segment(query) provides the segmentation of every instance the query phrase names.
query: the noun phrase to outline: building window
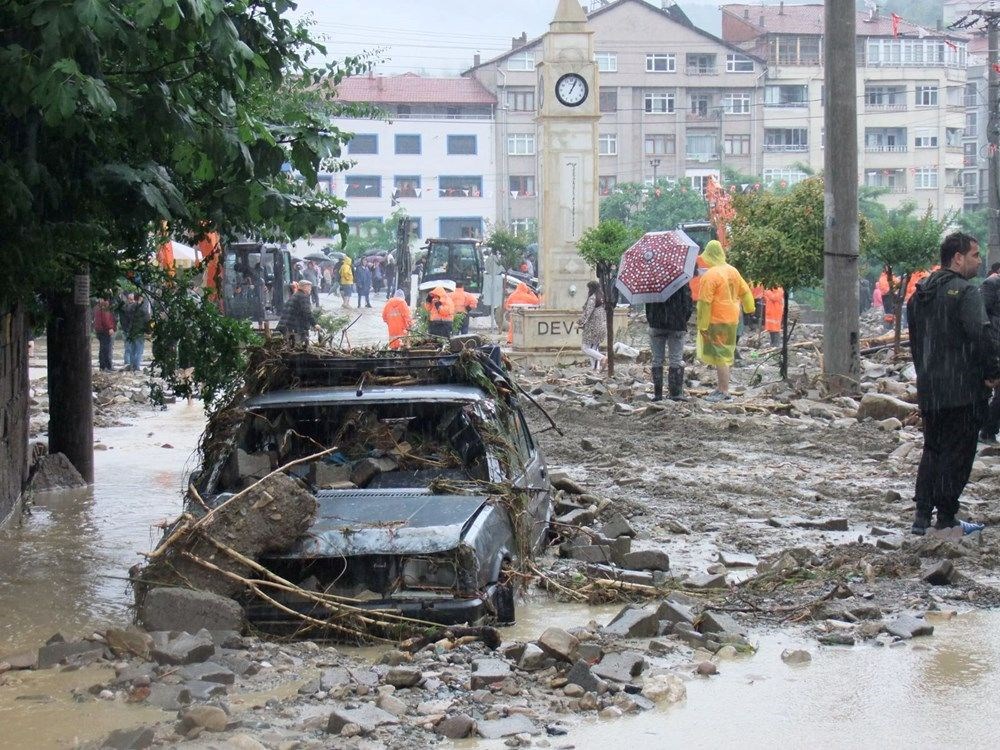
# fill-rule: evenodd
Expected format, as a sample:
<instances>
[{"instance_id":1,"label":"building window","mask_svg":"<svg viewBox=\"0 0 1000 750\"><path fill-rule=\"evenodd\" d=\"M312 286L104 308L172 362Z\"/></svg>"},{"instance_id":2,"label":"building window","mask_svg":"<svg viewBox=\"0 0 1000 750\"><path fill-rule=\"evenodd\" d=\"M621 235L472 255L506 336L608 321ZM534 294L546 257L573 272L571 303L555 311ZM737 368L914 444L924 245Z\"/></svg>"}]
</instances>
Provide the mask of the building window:
<instances>
[{"instance_id":1,"label":"building window","mask_svg":"<svg viewBox=\"0 0 1000 750\"><path fill-rule=\"evenodd\" d=\"M535 194L535 177L530 175L524 175L520 176L509 176L509 189L514 197L533 197Z\"/></svg>"},{"instance_id":2,"label":"building window","mask_svg":"<svg viewBox=\"0 0 1000 750\"><path fill-rule=\"evenodd\" d=\"M765 106L798 107L806 107L808 103L807 85L770 85L765 87L765 95L764 102Z\"/></svg>"},{"instance_id":3,"label":"building window","mask_svg":"<svg viewBox=\"0 0 1000 750\"><path fill-rule=\"evenodd\" d=\"M688 159L703 161L716 158L717 154L717 144L716 135L712 133L689 132L686 136L685 141L685 154Z\"/></svg>"},{"instance_id":4,"label":"building window","mask_svg":"<svg viewBox=\"0 0 1000 750\"><path fill-rule=\"evenodd\" d=\"M938 144L938 136L936 130L927 128L919 128L914 130L915 134L914 144L916 148L937 148Z\"/></svg>"},{"instance_id":5,"label":"building window","mask_svg":"<svg viewBox=\"0 0 1000 750\"><path fill-rule=\"evenodd\" d=\"M611 175L599 176L599 194L602 196L607 196L613 193L617 185L617 177Z\"/></svg>"},{"instance_id":6,"label":"building window","mask_svg":"<svg viewBox=\"0 0 1000 750\"><path fill-rule=\"evenodd\" d=\"M535 68L534 52L527 52L520 52L512 54L508 59L507 65L507 69L511 71L533 71Z\"/></svg>"},{"instance_id":7,"label":"building window","mask_svg":"<svg viewBox=\"0 0 1000 750\"><path fill-rule=\"evenodd\" d=\"M726 55L726 71L740 73L745 72L752 73L754 70L754 64L752 59L744 55L731 53Z\"/></svg>"},{"instance_id":8,"label":"building window","mask_svg":"<svg viewBox=\"0 0 1000 750\"><path fill-rule=\"evenodd\" d=\"M938 105L938 86L916 86L916 106L925 107L934 107Z\"/></svg>"},{"instance_id":9,"label":"building window","mask_svg":"<svg viewBox=\"0 0 1000 750\"><path fill-rule=\"evenodd\" d=\"M535 91L530 89L523 90L509 89L507 92L507 105L509 110L516 111L535 111Z\"/></svg>"},{"instance_id":10,"label":"building window","mask_svg":"<svg viewBox=\"0 0 1000 750\"><path fill-rule=\"evenodd\" d=\"M714 75L716 72L716 54L690 53L686 55L686 71L688 75Z\"/></svg>"},{"instance_id":11,"label":"building window","mask_svg":"<svg viewBox=\"0 0 1000 750\"><path fill-rule=\"evenodd\" d=\"M973 111L971 112L967 112L965 118L965 127L963 133L964 137L978 137L978 112Z\"/></svg>"},{"instance_id":12,"label":"building window","mask_svg":"<svg viewBox=\"0 0 1000 750\"><path fill-rule=\"evenodd\" d=\"M352 197L381 197L381 177L377 176L361 176L349 175L346 179L346 187L345 196L349 198Z\"/></svg>"},{"instance_id":13,"label":"building window","mask_svg":"<svg viewBox=\"0 0 1000 750\"><path fill-rule=\"evenodd\" d=\"M439 194L442 197L475 197L477 198L482 196L482 176L442 176L438 178Z\"/></svg>"},{"instance_id":14,"label":"building window","mask_svg":"<svg viewBox=\"0 0 1000 750\"><path fill-rule=\"evenodd\" d=\"M820 36L797 36L781 34L775 34L769 38L769 58L772 64L791 65L821 65Z\"/></svg>"},{"instance_id":15,"label":"building window","mask_svg":"<svg viewBox=\"0 0 1000 750\"><path fill-rule=\"evenodd\" d=\"M963 145L963 166L967 167L976 166L978 159L978 145L975 143L967 143Z\"/></svg>"},{"instance_id":16,"label":"building window","mask_svg":"<svg viewBox=\"0 0 1000 750\"><path fill-rule=\"evenodd\" d=\"M804 128L781 128L779 129L765 129L764 151L808 151L808 131Z\"/></svg>"},{"instance_id":17,"label":"building window","mask_svg":"<svg viewBox=\"0 0 1000 750\"><path fill-rule=\"evenodd\" d=\"M889 67L903 66L908 67L966 67L967 44L961 41L948 44L942 39L907 39L869 38L866 48L866 65L876 67L884 66Z\"/></svg>"},{"instance_id":18,"label":"building window","mask_svg":"<svg viewBox=\"0 0 1000 750\"><path fill-rule=\"evenodd\" d=\"M917 189L937 189L939 182L938 169L935 167L917 168L915 172L914 187Z\"/></svg>"},{"instance_id":19,"label":"building window","mask_svg":"<svg viewBox=\"0 0 1000 750\"><path fill-rule=\"evenodd\" d=\"M378 136L374 134L359 134L353 136L348 144L348 154L378 154Z\"/></svg>"},{"instance_id":20,"label":"building window","mask_svg":"<svg viewBox=\"0 0 1000 750\"><path fill-rule=\"evenodd\" d=\"M751 105L751 93L729 93L722 96L723 109L726 114L749 114Z\"/></svg>"},{"instance_id":21,"label":"building window","mask_svg":"<svg viewBox=\"0 0 1000 750\"><path fill-rule=\"evenodd\" d=\"M979 196L979 176L977 172L973 171L971 172L965 172L963 175L963 182L965 197L974 200L978 200Z\"/></svg>"},{"instance_id":22,"label":"building window","mask_svg":"<svg viewBox=\"0 0 1000 750\"><path fill-rule=\"evenodd\" d=\"M978 107L979 103L977 86L977 82L971 82L966 84L964 92L964 104L966 107L973 108Z\"/></svg>"},{"instance_id":23,"label":"building window","mask_svg":"<svg viewBox=\"0 0 1000 750\"><path fill-rule=\"evenodd\" d=\"M711 97L706 94L691 94L689 100L690 107L689 108L690 114L697 117L707 117L711 104Z\"/></svg>"},{"instance_id":24,"label":"building window","mask_svg":"<svg viewBox=\"0 0 1000 750\"><path fill-rule=\"evenodd\" d=\"M675 111L675 95L672 93L660 92L646 92L644 95L644 111L648 114L673 114Z\"/></svg>"},{"instance_id":25,"label":"building window","mask_svg":"<svg viewBox=\"0 0 1000 750\"><path fill-rule=\"evenodd\" d=\"M618 71L618 61L616 53L602 52L596 52L596 60L599 72L609 73Z\"/></svg>"},{"instance_id":26,"label":"building window","mask_svg":"<svg viewBox=\"0 0 1000 750\"><path fill-rule=\"evenodd\" d=\"M616 134L599 134L599 155L604 156L617 156L617 138Z\"/></svg>"},{"instance_id":27,"label":"building window","mask_svg":"<svg viewBox=\"0 0 1000 750\"><path fill-rule=\"evenodd\" d=\"M601 88L599 92L599 102L600 112L604 113L617 112L617 89L611 88Z\"/></svg>"},{"instance_id":28,"label":"building window","mask_svg":"<svg viewBox=\"0 0 1000 750\"><path fill-rule=\"evenodd\" d=\"M962 130L958 128L947 127L945 131L946 139L945 137L946 146L950 148L961 148Z\"/></svg>"},{"instance_id":29,"label":"building window","mask_svg":"<svg viewBox=\"0 0 1000 750\"><path fill-rule=\"evenodd\" d=\"M421 135L395 135L395 152L397 155L402 154L421 154Z\"/></svg>"},{"instance_id":30,"label":"building window","mask_svg":"<svg viewBox=\"0 0 1000 750\"><path fill-rule=\"evenodd\" d=\"M394 198L415 198L420 196L421 192L421 177L418 175L398 175L394 177Z\"/></svg>"},{"instance_id":31,"label":"building window","mask_svg":"<svg viewBox=\"0 0 1000 750\"><path fill-rule=\"evenodd\" d=\"M644 137L644 155L660 155L675 154L676 150L676 137L672 134L651 134Z\"/></svg>"},{"instance_id":32,"label":"building window","mask_svg":"<svg viewBox=\"0 0 1000 750\"><path fill-rule=\"evenodd\" d=\"M412 109L410 105L397 105L396 112L397 116L402 117L409 117L412 113Z\"/></svg>"},{"instance_id":33,"label":"building window","mask_svg":"<svg viewBox=\"0 0 1000 750\"><path fill-rule=\"evenodd\" d=\"M477 137L474 135L447 135L447 153L450 155L475 155L477 152Z\"/></svg>"},{"instance_id":34,"label":"building window","mask_svg":"<svg viewBox=\"0 0 1000 750\"><path fill-rule=\"evenodd\" d=\"M646 72L676 72L676 56L673 54L646 54Z\"/></svg>"},{"instance_id":35,"label":"building window","mask_svg":"<svg viewBox=\"0 0 1000 750\"><path fill-rule=\"evenodd\" d=\"M383 220L379 217L347 217L346 222L349 228L349 233L354 236L359 237L366 237L373 236L378 229L378 225L382 224Z\"/></svg>"},{"instance_id":36,"label":"building window","mask_svg":"<svg viewBox=\"0 0 1000 750\"><path fill-rule=\"evenodd\" d=\"M532 219L515 219L510 222L510 230L514 236L529 236L534 234L535 228L535 221Z\"/></svg>"},{"instance_id":37,"label":"building window","mask_svg":"<svg viewBox=\"0 0 1000 750\"><path fill-rule=\"evenodd\" d=\"M793 185L806 179L807 175L800 170L788 168L764 168L762 171L762 182L765 184L778 184Z\"/></svg>"},{"instance_id":38,"label":"building window","mask_svg":"<svg viewBox=\"0 0 1000 750\"><path fill-rule=\"evenodd\" d=\"M750 155L750 135L725 135L723 141L724 153L727 155Z\"/></svg>"},{"instance_id":39,"label":"building window","mask_svg":"<svg viewBox=\"0 0 1000 750\"><path fill-rule=\"evenodd\" d=\"M507 151L508 155L535 155L535 138L534 134L510 134L507 140Z\"/></svg>"},{"instance_id":40,"label":"building window","mask_svg":"<svg viewBox=\"0 0 1000 750\"><path fill-rule=\"evenodd\" d=\"M464 218L442 218L439 220L440 236L445 239L478 239L482 237L483 223L482 217L466 217Z\"/></svg>"}]
</instances>

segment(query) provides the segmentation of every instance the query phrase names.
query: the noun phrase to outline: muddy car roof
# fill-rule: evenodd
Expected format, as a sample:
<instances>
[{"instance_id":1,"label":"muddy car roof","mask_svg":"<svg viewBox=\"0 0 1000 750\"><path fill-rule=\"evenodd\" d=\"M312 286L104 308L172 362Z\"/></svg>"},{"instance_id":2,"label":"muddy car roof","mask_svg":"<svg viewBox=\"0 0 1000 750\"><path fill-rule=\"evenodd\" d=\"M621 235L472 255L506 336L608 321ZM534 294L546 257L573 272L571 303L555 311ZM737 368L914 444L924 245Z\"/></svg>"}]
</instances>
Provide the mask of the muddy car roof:
<instances>
[{"instance_id":1,"label":"muddy car roof","mask_svg":"<svg viewBox=\"0 0 1000 750\"><path fill-rule=\"evenodd\" d=\"M296 406L375 402L470 402L483 401L489 398L483 390L475 386L451 384L424 384L408 386L368 386L360 390L354 386L346 387L307 388L272 392L257 396L247 401L248 408L272 408Z\"/></svg>"}]
</instances>

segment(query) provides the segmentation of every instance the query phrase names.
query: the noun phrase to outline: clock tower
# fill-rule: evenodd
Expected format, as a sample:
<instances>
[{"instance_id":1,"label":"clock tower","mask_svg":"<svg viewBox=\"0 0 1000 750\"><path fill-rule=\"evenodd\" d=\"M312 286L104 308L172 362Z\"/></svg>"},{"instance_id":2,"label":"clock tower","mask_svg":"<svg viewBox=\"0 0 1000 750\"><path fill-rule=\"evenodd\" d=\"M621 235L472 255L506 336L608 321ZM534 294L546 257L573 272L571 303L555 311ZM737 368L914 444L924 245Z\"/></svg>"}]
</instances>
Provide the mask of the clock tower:
<instances>
[{"instance_id":1,"label":"clock tower","mask_svg":"<svg viewBox=\"0 0 1000 750\"><path fill-rule=\"evenodd\" d=\"M542 303L545 310L579 311L586 297L586 283L594 273L577 253L576 244L584 231L598 223L598 156L599 86L594 44L594 32L589 29L587 17L578 0L559 0L557 11L544 40L542 61L538 64L538 98L539 168L541 195L539 222L539 270L543 291Z\"/></svg>"}]
</instances>

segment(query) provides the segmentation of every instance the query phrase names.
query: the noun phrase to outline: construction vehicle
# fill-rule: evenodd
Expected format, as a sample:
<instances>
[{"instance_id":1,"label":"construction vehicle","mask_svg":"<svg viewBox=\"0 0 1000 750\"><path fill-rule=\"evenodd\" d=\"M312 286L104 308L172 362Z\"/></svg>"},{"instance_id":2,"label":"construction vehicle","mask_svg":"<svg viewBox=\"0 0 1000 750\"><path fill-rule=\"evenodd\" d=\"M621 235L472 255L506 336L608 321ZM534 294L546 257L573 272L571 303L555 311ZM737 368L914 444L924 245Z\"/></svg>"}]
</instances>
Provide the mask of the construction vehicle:
<instances>
[{"instance_id":1,"label":"construction vehicle","mask_svg":"<svg viewBox=\"0 0 1000 750\"><path fill-rule=\"evenodd\" d=\"M256 242L240 242L225 246L222 252L220 295L222 310L227 317L248 320L263 328L268 322L277 321L291 293L290 286L292 279L292 260L289 252L277 246Z\"/></svg>"},{"instance_id":2,"label":"construction vehicle","mask_svg":"<svg viewBox=\"0 0 1000 750\"><path fill-rule=\"evenodd\" d=\"M429 239L422 249L426 249L423 268L419 278L419 289L423 292L440 285L452 291L460 283L467 292L477 295L480 299L480 306L470 314L474 316L488 315L489 311L482 301L482 294L484 282L484 254L481 241L473 239Z\"/></svg>"}]
</instances>

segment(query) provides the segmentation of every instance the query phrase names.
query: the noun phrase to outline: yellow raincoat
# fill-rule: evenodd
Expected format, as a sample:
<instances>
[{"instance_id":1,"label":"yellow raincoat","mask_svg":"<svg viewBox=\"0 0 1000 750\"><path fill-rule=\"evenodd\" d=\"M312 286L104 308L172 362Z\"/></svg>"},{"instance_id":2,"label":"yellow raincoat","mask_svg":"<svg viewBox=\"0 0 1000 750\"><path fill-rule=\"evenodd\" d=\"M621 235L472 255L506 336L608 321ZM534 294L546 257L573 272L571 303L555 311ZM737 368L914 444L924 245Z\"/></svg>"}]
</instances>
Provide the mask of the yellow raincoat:
<instances>
[{"instance_id":1,"label":"yellow raincoat","mask_svg":"<svg viewBox=\"0 0 1000 750\"><path fill-rule=\"evenodd\" d=\"M711 240L702 255L709 268L701 278L696 312L698 335L696 345L696 356L708 365L731 365L734 358L741 304L744 313L751 314L755 309L753 295L747 283L735 268L726 263L725 253L718 240Z\"/></svg>"}]
</instances>

